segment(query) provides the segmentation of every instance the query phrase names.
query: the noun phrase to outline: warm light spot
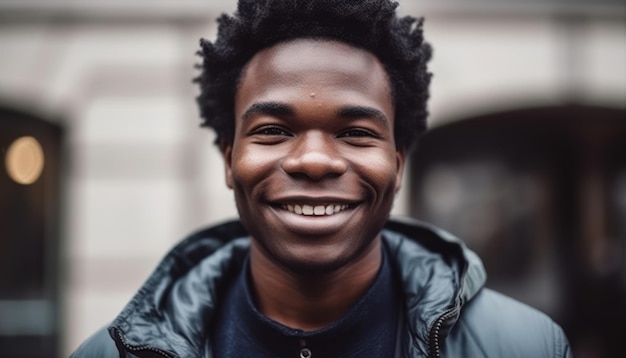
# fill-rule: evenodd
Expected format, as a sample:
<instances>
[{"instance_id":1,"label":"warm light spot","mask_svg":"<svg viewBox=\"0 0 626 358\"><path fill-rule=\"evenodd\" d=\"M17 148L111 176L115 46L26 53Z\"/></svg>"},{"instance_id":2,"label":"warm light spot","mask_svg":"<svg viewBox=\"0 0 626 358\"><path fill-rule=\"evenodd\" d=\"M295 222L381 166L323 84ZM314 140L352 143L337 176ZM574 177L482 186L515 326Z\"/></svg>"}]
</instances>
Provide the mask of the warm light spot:
<instances>
[{"instance_id":1,"label":"warm light spot","mask_svg":"<svg viewBox=\"0 0 626 358\"><path fill-rule=\"evenodd\" d=\"M6 166L9 176L16 182L20 184L27 185L34 183L41 175L44 165L44 155L42 147L35 138L29 136L17 138L10 146L6 154Z\"/></svg>"}]
</instances>

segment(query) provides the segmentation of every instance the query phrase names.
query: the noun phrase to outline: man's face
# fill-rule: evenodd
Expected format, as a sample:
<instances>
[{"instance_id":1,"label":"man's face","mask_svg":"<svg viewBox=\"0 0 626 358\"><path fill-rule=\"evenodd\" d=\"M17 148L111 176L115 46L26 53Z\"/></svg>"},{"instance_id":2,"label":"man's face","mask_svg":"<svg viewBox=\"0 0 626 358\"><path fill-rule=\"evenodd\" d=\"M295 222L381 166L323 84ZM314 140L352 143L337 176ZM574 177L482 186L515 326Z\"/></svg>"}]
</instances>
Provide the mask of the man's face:
<instances>
[{"instance_id":1,"label":"man's face","mask_svg":"<svg viewBox=\"0 0 626 358\"><path fill-rule=\"evenodd\" d=\"M400 188L405 152L396 150L393 134L394 109L389 80L383 67L373 54L340 42L307 40L302 39L279 44L257 53L244 70L235 99L235 135L233 144L224 148L227 185L233 189L240 217L254 241L272 261L299 272L322 272L337 269L358 258L377 238L390 212L395 192Z\"/></svg>"}]
</instances>

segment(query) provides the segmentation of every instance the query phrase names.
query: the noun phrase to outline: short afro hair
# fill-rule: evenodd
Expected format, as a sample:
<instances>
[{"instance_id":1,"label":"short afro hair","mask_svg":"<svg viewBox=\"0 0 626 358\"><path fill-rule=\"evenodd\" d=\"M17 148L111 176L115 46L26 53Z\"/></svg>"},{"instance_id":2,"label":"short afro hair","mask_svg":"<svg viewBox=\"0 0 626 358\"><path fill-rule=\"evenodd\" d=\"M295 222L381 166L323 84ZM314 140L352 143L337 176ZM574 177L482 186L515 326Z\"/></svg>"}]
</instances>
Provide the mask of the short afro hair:
<instances>
[{"instance_id":1,"label":"short afro hair","mask_svg":"<svg viewBox=\"0 0 626 358\"><path fill-rule=\"evenodd\" d=\"M261 50L281 42L299 38L311 38L337 40L366 50L374 54L383 65L390 79L395 105L395 122L394 135L397 148L409 149L413 143L426 129L428 89L431 77L426 65L432 55L431 47L424 41L422 28L423 20L407 16L400 18L396 15L397 3L389 0L239 0L237 12L232 16L224 14L218 18L218 34L214 44L204 39L200 40L201 50L197 53L204 59L200 67L201 73L194 81L199 84L200 94L197 98L204 127L212 127L216 133L216 145L233 144L235 122L234 113L234 100L242 70L253 56Z\"/></svg>"}]
</instances>

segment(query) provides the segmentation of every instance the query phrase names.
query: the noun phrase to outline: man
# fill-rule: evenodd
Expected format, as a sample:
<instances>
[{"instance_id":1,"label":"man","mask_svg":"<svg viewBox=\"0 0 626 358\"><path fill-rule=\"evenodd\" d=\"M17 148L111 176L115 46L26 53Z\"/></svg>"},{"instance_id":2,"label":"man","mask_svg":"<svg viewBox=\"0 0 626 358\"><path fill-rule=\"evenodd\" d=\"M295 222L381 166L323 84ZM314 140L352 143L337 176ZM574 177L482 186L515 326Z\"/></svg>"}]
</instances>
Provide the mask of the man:
<instances>
[{"instance_id":1,"label":"man","mask_svg":"<svg viewBox=\"0 0 626 358\"><path fill-rule=\"evenodd\" d=\"M422 223L388 220L395 192L400 188L407 151L424 128L430 75L426 70L431 48L423 42L421 24L412 18L396 18L395 4L387 0L341 1L240 0L236 15L221 17L216 43L201 41L203 58L199 102L205 125L216 130L218 145L224 156L226 183L233 190L241 221L223 224L192 235L173 249L118 317L79 348L74 356L175 357L569 357L568 343L560 328L543 314L482 287L486 277L479 259L454 237Z\"/></svg>"}]
</instances>

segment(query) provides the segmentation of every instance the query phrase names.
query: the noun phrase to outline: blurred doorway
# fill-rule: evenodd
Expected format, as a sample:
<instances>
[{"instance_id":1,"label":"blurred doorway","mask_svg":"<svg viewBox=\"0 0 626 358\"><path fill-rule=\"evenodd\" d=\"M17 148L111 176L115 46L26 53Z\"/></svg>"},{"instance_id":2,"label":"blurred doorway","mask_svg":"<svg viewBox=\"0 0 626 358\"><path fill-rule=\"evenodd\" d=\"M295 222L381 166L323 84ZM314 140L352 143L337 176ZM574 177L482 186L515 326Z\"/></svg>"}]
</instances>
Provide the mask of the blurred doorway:
<instances>
[{"instance_id":1,"label":"blurred doorway","mask_svg":"<svg viewBox=\"0 0 626 358\"><path fill-rule=\"evenodd\" d=\"M575 357L602 357L617 356L622 350L623 324L626 320L626 270L626 111L606 108L575 106L525 109L466 119L433 129L424 136L411 160L411 216L437 224L460 237L481 256L488 272L488 286L541 309L562 325L571 341Z\"/></svg>"},{"instance_id":2,"label":"blurred doorway","mask_svg":"<svg viewBox=\"0 0 626 358\"><path fill-rule=\"evenodd\" d=\"M0 107L0 146L1 150L0 171L0 245L0 357L57 357L59 337L59 258L60 186L60 166L62 131L60 127L28 114Z\"/></svg>"}]
</instances>

